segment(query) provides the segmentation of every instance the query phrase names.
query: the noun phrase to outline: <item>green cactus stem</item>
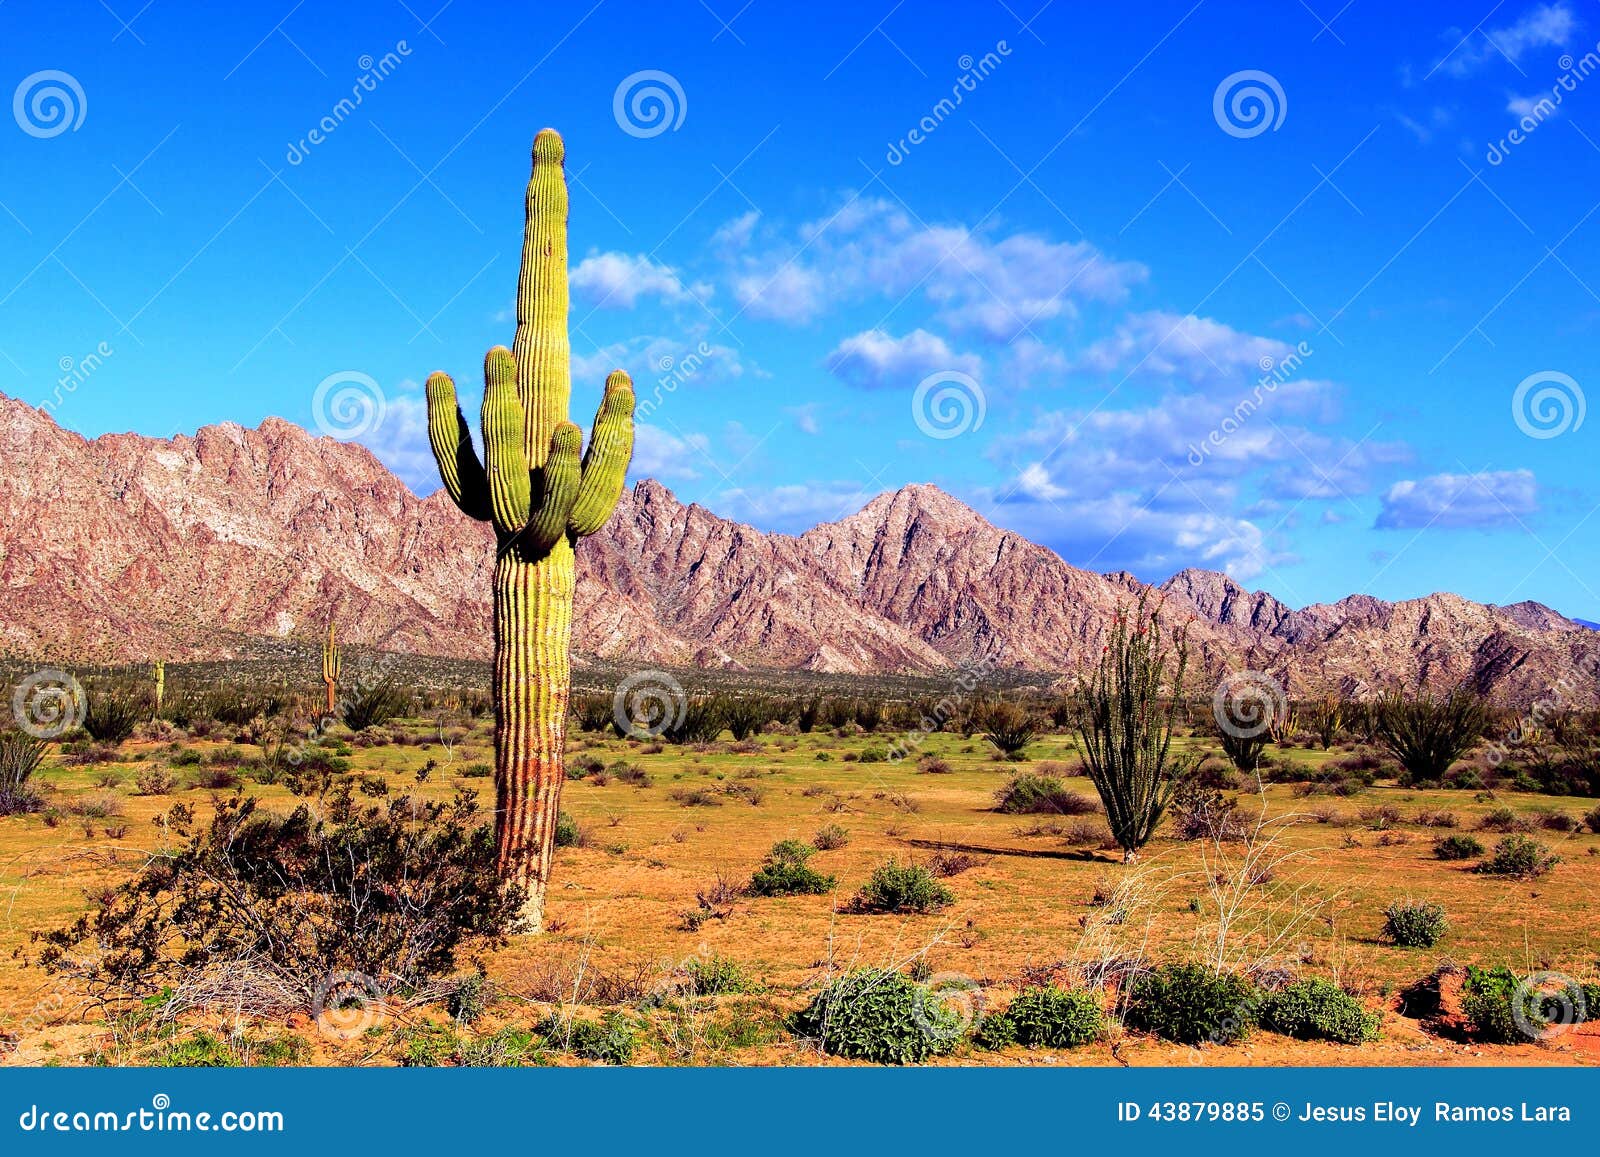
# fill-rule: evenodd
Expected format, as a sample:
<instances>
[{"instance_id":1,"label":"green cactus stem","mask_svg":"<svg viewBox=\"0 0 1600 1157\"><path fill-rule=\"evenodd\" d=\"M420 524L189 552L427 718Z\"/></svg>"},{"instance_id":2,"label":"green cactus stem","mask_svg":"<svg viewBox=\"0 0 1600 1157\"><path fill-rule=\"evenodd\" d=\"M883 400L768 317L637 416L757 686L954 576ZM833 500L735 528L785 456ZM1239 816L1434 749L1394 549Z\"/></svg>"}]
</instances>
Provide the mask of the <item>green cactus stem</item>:
<instances>
[{"instance_id":1,"label":"green cactus stem","mask_svg":"<svg viewBox=\"0 0 1600 1157\"><path fill-rule=\"evenodd\" d=\"M158 658L153 665L153 670L155 690L154 707L154 716L159 717L162 711L164 703L165 681L165 661Z\"/></svg>"},{"instance_id":2,"label":"green cactus stem","mask_svg":"<svg viewBox=\"0 0 1600 1157\"><path fill-rule=\"evenodd\" d=\"M568 323L567 193L562 138L547 128L535 137L526 204L526 228L516 303L517 324L512 349L497 345L485 358L482 421L484 462L478 460L449 375L435 371L427 380L429 436L444 487L465 514L495 527L497 542L493 587L495 646L493 693L496 715L496 829L502 881L523 891L526 930L541 931L561 792L570 686L570 647L576 540L602 528L620 496L632 451L634 397L631 379L619 370L609 376L586 452L580 429L568 419L571 386Z\"/></svg>"},{"instance_id":3,"label":"green cactus stem","mask_svg":"<svg viewBox=\"0 0 1600 1157\"><path fill-rule=\"evenodd\" d=\"M326 686L326 713L331 716L336 710L338 684L342 668L342 657L341 650L336 640L336 632L334 623L330 621L322 653L322 676Z\"/></svg>"}]
</instances>

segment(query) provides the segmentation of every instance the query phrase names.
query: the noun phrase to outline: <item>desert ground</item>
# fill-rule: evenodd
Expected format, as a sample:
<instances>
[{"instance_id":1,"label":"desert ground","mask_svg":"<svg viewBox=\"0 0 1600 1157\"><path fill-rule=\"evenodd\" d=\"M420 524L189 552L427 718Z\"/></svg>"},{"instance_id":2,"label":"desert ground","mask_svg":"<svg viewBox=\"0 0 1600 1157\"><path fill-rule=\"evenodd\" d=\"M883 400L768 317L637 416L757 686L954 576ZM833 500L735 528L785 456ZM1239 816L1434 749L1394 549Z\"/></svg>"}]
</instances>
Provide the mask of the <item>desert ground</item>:
<instances>
[{"instance_id":1,"label":"desert ground","mask_svg":"<svg viewBox=\"0 0 1600 1157\"><path fill-rule=\"evenodd\" d=\"M301 1013L263 1015L245 1003L166 1016L98 1003L93 993L39 968L37 932L68 925L171 841L162 817L180 802L204 814L212 800L243 791L284 812L299 801L262 769L268 742L247 727L145 725L121 745L54 744L35 780L44 809L0 819L0 1028L5 1064L426 1064L465 1063L842 1064L793 1032L788 1020L830 978L859 967L898 969L944 993L957 1016L977 1022L1031 983L1114 974L1118 962L1196 960L1267 978L1324 977L1382 1016L1376 1040L1354 1045L1296 1040L1258 1030L1231 1044L1170 1044L1116 1024L1085 1047L981 1050L965 1043L929 1064L1591 1064L1600 1054L1589 1024L1514 1046L1475 1041L1459 1015L1459 967L1472 964L1593 979L1600 956L1590 904L1600 884L1600 838L1582 822L1595 801L1516 790L1408 789L1375 749L1346 733L1326 752L1305 733L1268 747L1263 784L1229 771L1205 728L1179 728L1178 751L1201 756L1234 807L1230 838L1179 838L1173 814L1132 864L1110 840L1071 734L1045 729L1012 761L980 734L919 733L907 759L887 758L904 731L820 722L809 734L781 721L754 735L681 745L583 728L573 720L562 809L571 819L557 856L544 932L482 954L481 1008L466 1022L436 1002L384 999L332 1026ZM492 805L493 722L478 700L445 705L362 731L334 728L318 744L361 778L366 796L445 799L465 787ZM1438 838L1470 834L1490 848L1505 830L1528 830L1560 860L1537 879L1499 878L1434 854ZM852 901L877 867L888 861L929 866L953 901L926 913L872 912ZM746 887L772 847L784 839L823 845L807 862L837 882L825 895L757 896ZM1399 948L1384 936L1385 908L1404 899L1440 904L1449 928L1432 948ZM567 1049L535 1031L554 1011L621 1027L630 1044L621 1054ZM1014 815L997 809L997 796L1017 774L1057 778L1066 804ZM1441 994L1435 1008L1414 987L1432 975Z\"/></svg>"}]
</instances>

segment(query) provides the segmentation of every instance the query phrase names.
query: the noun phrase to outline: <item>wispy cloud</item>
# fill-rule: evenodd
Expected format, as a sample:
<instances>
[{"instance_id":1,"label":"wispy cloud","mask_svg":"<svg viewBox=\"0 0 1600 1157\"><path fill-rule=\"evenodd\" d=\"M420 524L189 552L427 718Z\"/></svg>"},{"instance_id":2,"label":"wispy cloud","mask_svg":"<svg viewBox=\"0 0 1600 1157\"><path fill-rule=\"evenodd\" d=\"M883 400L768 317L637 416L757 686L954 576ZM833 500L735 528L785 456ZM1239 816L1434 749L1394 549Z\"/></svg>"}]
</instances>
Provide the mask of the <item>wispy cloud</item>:
<instances>
[{"instance_id":1,"label":"wispy cloud","mask_svg":"<svg viewBox=\"0 0 1600 1157\"><path fill-rule=\"evenodd\" d=\"M1449 30L1444 36L1453 47L1438 66L1438 70L1457 77L1469 76L1491 61L1499 59L1517 63L1530 50L1567 44L1578 23L1567 4L1549 4L1532 9L1510 25L1468 32L1458 29Z\"/></svg>"},{"instance_id":2,"label":"wispy cloud","mask_svg":"<svg viewBox=\"0 0 1600 1157\"><path fill-rule=\"evenodd\" d=\"M1520 470L1464 474L1437 474L1417 480L1399 480L1384 495L1376 526L1385 529L1457 528L1492 528L1514 526L1538 511L1537 481L1531 470Z\"/></svg>"}]
</instances>

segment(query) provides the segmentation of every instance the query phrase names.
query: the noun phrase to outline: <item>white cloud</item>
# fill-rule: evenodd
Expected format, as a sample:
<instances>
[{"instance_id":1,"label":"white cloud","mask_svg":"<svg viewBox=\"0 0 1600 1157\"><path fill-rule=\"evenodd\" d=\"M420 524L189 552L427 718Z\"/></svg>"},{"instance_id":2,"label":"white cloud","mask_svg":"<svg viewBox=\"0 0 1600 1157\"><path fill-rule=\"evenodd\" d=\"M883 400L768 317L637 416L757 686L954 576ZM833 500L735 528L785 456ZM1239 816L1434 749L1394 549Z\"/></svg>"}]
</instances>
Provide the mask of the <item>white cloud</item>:
<instances>
[{"instance_id":1,"label":"white cloud","mask_svg":"<svg viewBox=\"0 0 1600 1157\"><path fill-rule=\"evenodd\" d=\"M1465 474L1440 473L1417 480L1397 481L1384 495L1376 526L1389 529L1454 528L1490 528L1516 526L1538 510L1536 477L1530 470L1520 470Z\"/></svg>"},{"instance_id":2,"label":"white cloud","mask_svg":"<svg viewBox=\"0 0 1600 1157\"><path fill-rule=\"evenodd\" d=\"M1034 234L1020 233L998 238L958 225L928 225L917 221L888 201L857 197L832 216L802 224L793 240L735 258L731 278L735 296L751 315L803 324L835 306L877 297L897 301L916 294L934 308L934 318L954 330L974 333L995 341L1009 341L1040 322L1073 315L1078 301L1119 301L1148 274L1139 263L1113 261L1088 242L1054 242Z\"/></svg>"},{"instance_id":3,"label":"white cloud","mask_svg":"<svg viewBox=\"0 0 1600 1157\"><path fill-rule=\"evenodd\" d=\"M899 339L880 329L869 330L845 339L828 355L826 364L834 376L859 389L910 389L929 374L942 371L954 371L977 377L982 371L981 361L973 355L955 353L942 338L919 328Z\"/></svg>"},{"instance_id":4,"label":"white cloud","mask_svg":"<svg viewBox=\"0 0 1600 1157\"><path fill-rule=\"evenodd\" d=\"M1541 122L1557 115L1558 109L1548 93L1542 92L1527 96L1519 96L1515 94L1508 94L1507 111L1520 119L1531 119L1537 122Z\"/></svg>"},{"instance_id":5,"label":"white cloud","mask_svg":"<svg viewBox=\"0 0 1600 1157\"><path fill-rule=\"evenodd\" d=\"M709 284L686 285L673 267L655 261L646 255L609 251L587 255L569 274L570 289L599 308L632 309L641 298L654 296L670 305L696 298L703 300L712 292Z\"/></svg>"},{"instance_id":6,"label":"white cloud","mask_svg":"<svg viewBox=\"0 0 1600 1157\"><path fill-rule=\"evenodd\" d=\"M1176 377L1197 385L1237 385L1254 381L1271 372L1296 351L1288 343L1239 331L1214 319L1156 311L1131 315L1119 325L1113 335L1093 343L1077 360L1079 367L1098 373L1126 372L1158 377Z\"/></svg>"},{"instance_id":7,"label":"white cloud","mask_svg":"<svg viewBox=\"0 0 1600 1157\"><path fill-rule=\"evenodd\" d=\"M1480 29L1469 32L1451 28L1444 36L1454 46L1439 66L1441 71L1459 77L1467 76L1493 60L1508 60L1515 64L1528 50L1563 45L1569 40L1576 27L1576 21L1567 4L1547 4L1532 9L1511 25L1487 30Z\"/></svg>"},{"instance_id":8,"label":"white cloud","mask_svg":"<svg viewBox=\"0 0 1600 1157\"><path fill-rule=\"evenodd\" d=\"M658 392L672 393L691 384L726 381L741 378L748 369L737 350L688 337L642 336L623 342L612 343L588 353L574 353L570 359L574 387L601 386L611 371L620 368L626 370L634 380L636 396L642 401Z\"/></svg>"},{"instance_id":9,"label":"white cloud","mask_svg":"<svg viewBox=\"0 0 1600 1157\"><path fill-rule=\"evenodd\" d=\"M708 501L723 516L771 530L794 534L802 533L823 522L836 521L856 512L874 497L857 482L841 481L817 481L799 485L785 485L768 488L743 487L724 490Z\"/></svg>"},{"instance_id":10,"label":"white cloud","mask_svg":"<svg viewBox=\"0 0 1600 1157\"><path fill-rule=\"evenodd\" d=\"M635 479L647 477L665 480L693 480L700 477L700 468L706 464L706 456L709 452L709 442L703 435L693 434L681 437L650 424L637 423L635 429L635 447L628 475Z\"/></svg>"}]
</instances>

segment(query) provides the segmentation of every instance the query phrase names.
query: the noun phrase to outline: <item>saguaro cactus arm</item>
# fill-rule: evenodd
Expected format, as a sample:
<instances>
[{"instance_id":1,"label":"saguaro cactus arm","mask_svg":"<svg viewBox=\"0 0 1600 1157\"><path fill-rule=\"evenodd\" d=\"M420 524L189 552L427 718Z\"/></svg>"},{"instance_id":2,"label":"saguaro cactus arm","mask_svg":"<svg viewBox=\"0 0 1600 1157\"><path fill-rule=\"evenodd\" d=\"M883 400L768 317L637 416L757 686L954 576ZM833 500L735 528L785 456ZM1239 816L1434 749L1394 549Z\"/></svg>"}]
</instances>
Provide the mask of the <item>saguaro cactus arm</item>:
<instances>
[{"instance_id":1,"label":"saguaro cactus arm","mask_svg":"<svg viewBox=\"0 0 1600 1157\"><path fill-rule=\"evenodd\" d=\"M574 535L585 536L598 532L610 516L620 495L633 448L633 416L635 401L631 380L625 372L617 370L608 377L605 394L596 417L589 445L582 464L582 480L573 507L569 526Z\"/></svg>"},{"instance_id":2,"label":"saguaro cactus arm","mask_svg":"<svg viewBox=\"0 0 1600 1157\"><path fill-rule=\"evenodd\" d=\"M496 346L485 358L485 389L482 410L483 432L490 498L496 528L504 535L514 535L526 525L530 514L531 484L524 444L525 411L518 394L515 363L511 352L503 346Z\"/></svg>"},{"instance_id":3,"label":"saguaro cactus arm","mask_svg":"<svg viewBox=\"0 0 1600 1157\"><path fill-rule=\"evenodd\" d=\"M473 446L468 425L459 407L453 380L442 371L429 375L426 386L429 441L445 488L460 509L470 517L480 521L489 521L492 515L487 476Z\"/></svg>"}]
</instances>

